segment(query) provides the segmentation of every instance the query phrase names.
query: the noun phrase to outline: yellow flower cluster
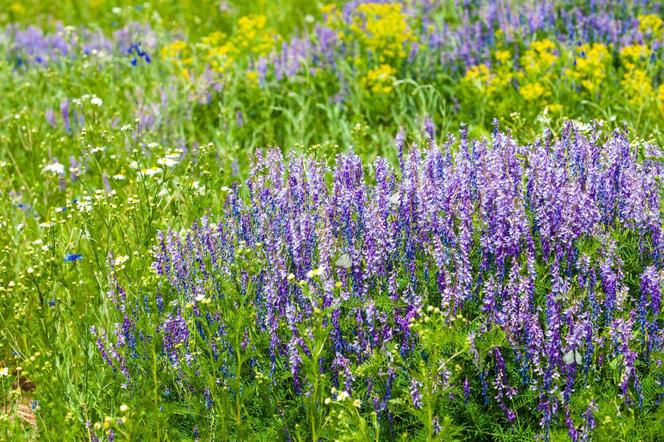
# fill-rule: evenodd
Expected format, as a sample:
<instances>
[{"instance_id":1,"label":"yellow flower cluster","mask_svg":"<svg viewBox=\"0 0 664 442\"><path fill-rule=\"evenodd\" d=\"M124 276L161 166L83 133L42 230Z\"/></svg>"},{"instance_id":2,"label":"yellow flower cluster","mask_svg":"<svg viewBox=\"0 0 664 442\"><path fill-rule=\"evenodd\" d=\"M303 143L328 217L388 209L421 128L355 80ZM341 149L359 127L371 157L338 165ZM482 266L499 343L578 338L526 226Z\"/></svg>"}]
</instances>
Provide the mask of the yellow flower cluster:
<instances>
[{"instance_id":1,"label":"yellow flower cluster","mask_svg":"<svg viewBox=\"0 0 664 442\"><path fill-rule=\"evenodd\" d=\"M414 40L414 35L409 26L407 16L403 11L401 3L387 3L383 4L373 3L368 3L358 6L357 10L359 14L351 26L351 30L356 37L383 62L402 59L406 57L407 53L406 43Z\"/></svg>"},{"instance_id":2,"label":"yellow flower cluster","mask_svg":"<svg viewBox=\"0 0 664 442\"><path fill-rule=\"evenodd\" d=\"M162 58L168 60L178 60L185 64L190 64L192 60L191 56L191 51L188 47L186 42L178 39L162 48L161 53Z\"/></svg>"},{"instance_id":3,"label":"yellow flower cluster","mask_svg":"<svg viewBox=\"0 0 664 442\"><path fill-rule=\"evenodd\" d=\"M166 60L175 65L180 67L182 76L189 79L189 74L187 68L193 61L191 51L186 42L178 39L162 48L161 53L162 59Z\"/></svg>"},{"instance_id":4,"label":"yellow flower cluster","mask_svg":"<svg viewBox=\"0 0 664 442\"><path fill-rule=\"evenodd\" d=\"M570 86L576 89L580 88L587 93L598 94L609 80L614 84L619 82L621 90L632 108L641 108L654 104L656 109L664 113L664 85L657 87L653 81L652 72L661 69L661 61L653 61L651 44L637 44L624 47L618 52L624 71L613 66L613 48L598 43L586 44L567 50L560 48L560 54L557 53L555 44L549 39L533 42L520 59L520 67L514 66L512 52L507 48L497 48L493 55L491 65L483 64L468 68L461 81L466 86L461 89L477 92L492 99L497 97L497 104L505 102L503 92L510 93L512 80L516 79L519 85L516 92L526 101L534 105L543 105L553 113L558 114L564 110L561 104L551 102L553 88L563 81L563 74L571 81ZM642 23L646 23L649 30L659 30L662 24L654 18L643 19Z\"/></svg>"},{"instance_id":5,"label":"yellow flower cluster","mask_svg":"<svg viewBox=\"0 0 664 442\"><path fill-rule=\"evenodd\" d=\"M247 83L251 86L255 87L259 85L260 82L259 77L259 73L254 70L250 70L246 72L246 77Z\"/></svg>"},{"instance_id":6,"label":"yellow flower cluster","mask_svg":"<svg viewBox=\"0 0 664 442\"><path fill-rule=\"evenodd\" d=\"M487 88L487 92L491 94L496 92L500 92L511 85L514 75L512 61L512 54L510 50L504 49L500 50L497 50L494 55L496 60L494 71L491 81Z\"/></svg>"},{"instance_id":7,"label":"yellow flower cluster","mask_svg":"<svg viewBox=\"0 0 664 442\"><path fill-rule=\"evenodd\" d=\"M223 72L238 59L244 56L263 56L269 54L279 42L279 37L267 27L267 18L263 15L249 15L239 19L237 32L222 44L225 35L218 33L213 34L201 40L201 46L207 50L206 60L214 71Z\"/></svg>"},{"instance_id":8,"label":"yellow flower cluster","mask_svg":"<svg viewBox=\"0 0 664 442\"><path fill-rule=\"evenodd\" d=\"M536 101L543 97L550 97L550 90L546 88L543 83L548 83L558 63L559 57L556 53L556 46L550 39L543 39L532 43L530 48L526 50L520 61L524 70L521 72L517 72L516 77L520 83L519 93L526 101Z\"/></svg>"},{"instance_id":9,"label":"yellow flower cluster","mask_svg":"<svg viewBox=\"0 0 664 442\"><path fill-rule=\"evenodd\" d=\"M598 43L584 44L576 48L575 65L569 72L570 77L577 82L586 90L591 93L597 91L606 77L607 73L607 67L611 61L611 57L609 51L605 45Z\"/></svg>"},{"instance_id":10,"label":"yellow flower cluster","mask_svg":"<svg viewBox=\"0 0 664 442\"><path fill-rule=\"evenodd\" d=\"M499 64L508 64L512 56L509 50L497 50L494 55Z\"/></svg>"},{"instance_id":11,"label":"yellow flower cluster","mask_svg":"<svg viewBox=\"0 0 664 442\"><path fill-rule=\"evenodd\" d=\"M545 89L539 82L525 83L519 90L520 93L523 98L528 101L537 101L542 97L550 95L550 92Z\"/></svg>"},{"instance_id":12,"label":"yellow flower cluster","mask_svg":"<svg viewBox=\"0 0 664 442\"><path fill-rule=\"evenodd\" d=\"M320 11L323 15L327 15L334 14L337 12L336 4L332 3L328 3L320 6Z\"/></svg>"},{"instance_id":13,"label":"yellow flower cluster","mask_svg":"<svg viewBox=\"0 0 664 442\"><path fill-rule=\"evenodd\" d=\"M267 26L267 18L263 15L249 15L239 19L238 25L238 29L234 36L230 41L236 52L247 53L254 55L260 56L269 54L279 41L278 35L270 30Z\"/></svg>"},{"instance_id":14,"label":"yellow flower cluster","mask_svg":"<svg viewBox=\"0 0 664 442\"><path fill-rule=\"evenodd\" d=\"M629 103L635 106L643 106L654 94L654 89L651 83L651 80L646 71L639 69L634 69L625 73L624 77L621 81L620 84L626 97L628 98Z\"/></svg>"},{"instance_id":15,"label":"yellow flower cluster","mask_svg":"<svg viewBox=\"0 0 664 442\"><path fill-rule=\"evenodd\" d=\"M222 44L217 43L215 38L204 39L201 40L200 46L202 50L206 52L204 56L205 60L213 70L220 73L225 71L235 62L235 58L237 54L235 47L230 41Z\"/></svg>"},{"instance_id":16,"label":"yellow flower cluster","mask_svg":"<svg viewBox=\"0 0 664 442\"><path fill-rule=\"evenodd\" d=\"M622 63L625 67L626 71L620 83L622 89L630 104L637 107L642 107L652 100L653 98L659 102L659 97L655 95L655 90L652 84L652 80L647 71L650 60L651 50L648 45L640 44L624 46L620 51L620 56ZM654 17L650 19L642 17L640 28L646 24L651 31L661 29L661 20L656 21L657 17L651 16L644 17Z\"/></svg>"},{"instance_id":17,"label":"yellow flower cluster","mask_svg":"<svg viewBox=\"0 0 664 442\"><path fill-rule=\"evenodd\" d=\"M647 39L649 37L655 39L659 38L664 32L664 24L663 20L659 16L652 14L648 15L642 15L638 17L639 23L639 31L645 35Z\"/></svg>"},{"instance_id":18,"label":"yellow flower cluster","mask_svg":"<svg viewBox=\"0 0 664 442\"><path fill-rule=\"evenodd\" d=\"M194 47L202 52L202 58L215 72L224 72L238 60L251 56L263 56L269 54L279 42L279 36L267 27L267 18L262 15L249 15L239 19L237 31L230 37L223 33L216 31L204 37ZM178 40L162 48L161 54L164 59L178 62L184 66L189 66L193 62L192 49L184 41ZM183 70L183 75L188 76L187 71ZM255 80L248 75L250 81Z\"/></svg>"},{"instance_id":19,"label":"yellow flower cluster","mask_svg":"<svg viewBox=\"0 0 664 442\"><path fill-rule=\"evenodd\" d=\"M372 92L378 94L388 94L392 92L395 79L395 72L394 68L387 64L382 64L368 72L364 80L365 87Z\"/></svg>"},{"instance_id":20,"label":"yellow flower cluster","mask_svg":"<svg viewBox=\"0 0 664 442\"><path fill-rule=\"evenodd\" d=\"M396 71L393 66L398 66L403 59L407 57L409 49L408 43L415 41L415 37L410 27L408 17L403 8L402 2L392 3L365 3L357 6L354 16L348 25L340 9L333 3L326 4L320 7L320 11L325 18L327 26L336 31L339 39L347 41L355 45L359 44L374 56L369 58L357 57L353 60L354 64L361 68L369 69L362 81L364 88L374 93L384 95L392 92ZM371 61L367 64L371 58L378 66L372 65Z\"/></svg>"},{"instance_id":21,"label":"yellow flower cluster","mask_svg":"<svg viewBox=\"0 0 664 442\"><path fill-rule=\"evenodd\" d=\"M650 53L649 48L645 45L630 45L623 47L620 51L620 55L622 59L625 66L630 70L634 69L638 66L642 66L647 63L647 59Z\"/></svg>"},{"instance_id":22,"label":"yellow flower cluster","mask_svg":"<svg viewBox=\"0 0 664 442\"><path fill-rule=\"evenodd\" d=\"M9 7L8 9L10 13L14 15L19 16L23 15L26 11L25 7L20 3L18 2L13 2Z\"/></svg>"},{"instance_id":23,"label":"yellow flower cluster","mask_svg":"<svg viewBox=\"0 0 664 442\"><path fill-rule=\"evenodd\" d=\"M466 71L463 81L470 84L475 88L482 92L486 92L486 90L490 87L492 79L492 75L490 70L487 65L483 64L472 66Z\"/></svg>"},{"instance_id":24,"label":"yellow flower cluster","mask_svg":"<svg viewBox=\"0 0 664 442\"><path fill-rule=\"evenodd\" d=\"M477 90L488 95L492 95L500 91L509 86L513 78L511 65L509 62L511 55L509 51L506 50L496 51L495 55L498 62L495 66L493 73L486 64L483 64L470 67L463 78L462 81Z\"/></svg>"},{"instance_id":25,"label":"yellow flower cluster","mask_svg":"<svg viewBox=\"0 0 664 442\"><path fill-rule=\"evenodd\" d=\"M521 63L527 75L538 76L551 70L554 66L558 59L558 57L555 53L556 46L552 41L548 39L532 42L530 49L526 50L524 54L521 58Z\"/></svg>"}]
</instances>

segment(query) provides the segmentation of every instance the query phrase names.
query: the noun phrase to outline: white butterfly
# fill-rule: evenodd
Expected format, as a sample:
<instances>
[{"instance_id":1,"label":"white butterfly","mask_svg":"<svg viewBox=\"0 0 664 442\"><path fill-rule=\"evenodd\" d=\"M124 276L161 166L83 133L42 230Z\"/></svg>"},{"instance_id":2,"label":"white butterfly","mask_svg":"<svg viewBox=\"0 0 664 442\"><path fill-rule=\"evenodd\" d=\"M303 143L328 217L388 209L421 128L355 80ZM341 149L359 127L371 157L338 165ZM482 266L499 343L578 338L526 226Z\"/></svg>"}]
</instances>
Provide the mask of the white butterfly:
<instances>
[{"instance_id":1,"label":"white butterfly","mask_svg":"<svg viewBox=\"0 0 664 442\"><path fill-rule=\"evenodd\" d=\"M397 206L400 204L401 200L401 196L399 192L397 192L390 196L389 201L390 204Z\"/></svg>"},{"instance_id":2,"label":"white butterfly","mask_svg":"<svg viewBox=\"0 0 664 442\"><path fill-rule=\"evenodd\" d=\"M576 364L581 365L583 361L583 359L581 353L577 350L570 350L570 351L566 353L563 357L564 362L569 365L574 364L572 363L576 362Z\"/></svg>"},{"instance_id":3,"label":"white butterfly","mask_svg":"<svg viewBox=\"0 0 664 442\"><path fill-rule=\"evenodd\" d=\"M350 269L352 265L352 261L350 255L346 253L344 253L339 256L335 263L335 266L340 267L346 269Z\"/></svg>"}]
</instances>

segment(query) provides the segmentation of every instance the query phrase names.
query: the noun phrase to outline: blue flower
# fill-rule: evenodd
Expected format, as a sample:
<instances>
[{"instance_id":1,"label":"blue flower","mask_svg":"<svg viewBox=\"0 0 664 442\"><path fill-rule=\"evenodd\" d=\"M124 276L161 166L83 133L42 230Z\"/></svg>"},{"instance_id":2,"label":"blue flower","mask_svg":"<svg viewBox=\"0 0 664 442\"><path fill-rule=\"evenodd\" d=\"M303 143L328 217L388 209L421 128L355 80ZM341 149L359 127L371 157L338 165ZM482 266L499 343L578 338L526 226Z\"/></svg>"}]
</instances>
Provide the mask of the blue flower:
<instances>
[{"instance_id":1,"label":"blue flower","mask_svg":"<svg viewBox=\"0 0 664 442\"><path fill-rule=\"evenodd\" d=\"M141 43L132 43L126 52L130 55L134 53L137 55L131 59L131 65L136 66L138 62L138 58L143 59L147 64L151 64L151 58L149 54L141 49Z\"/></svg>"},{"instance_id":2,"label":"blue flower","mask_svg":"<svg viewBox=\"0 0 664 442\"><path fill-rule=\"evenodd\" d=\"M64 261L67 262L75 262L80 260L84 257L81 254L69 253L65 255Z\"/></svg>"}]
</instances>

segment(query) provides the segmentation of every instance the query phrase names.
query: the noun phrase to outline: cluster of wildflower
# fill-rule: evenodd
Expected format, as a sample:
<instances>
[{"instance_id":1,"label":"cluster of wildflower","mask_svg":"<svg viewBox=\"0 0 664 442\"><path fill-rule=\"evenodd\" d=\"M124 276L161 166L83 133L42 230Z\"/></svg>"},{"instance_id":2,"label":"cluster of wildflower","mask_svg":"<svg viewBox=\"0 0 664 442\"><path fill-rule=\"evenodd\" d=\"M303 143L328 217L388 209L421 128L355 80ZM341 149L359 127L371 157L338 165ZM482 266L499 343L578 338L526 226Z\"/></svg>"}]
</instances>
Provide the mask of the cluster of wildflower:
<instances>
[{"instance_id":1,"label":"cluster of wildflower","mask_svg":"<svg viewBox=\"0 0 664 442\"><path fill-rule=\"evenodd\" d=\"M613 2L593 2L593 7L572 7L566 2L549 1L523 5L516 9L508 1L484 2L465 2L462 8L455 10L455 22L435 20L436 14L441 12L440 7L429 1L422 0L413 3L407 8L400 3L348 2L340 9L333 5L323 6L324 19L313 32L284 43L279 51L267 58L266 65L272 66L276 74L284 71L283 64L291 65L286 71L292 76L306 66L325 66L337 59L365 61L373 59L380 63L397 63L406 59L412 63L418 56L428 68L463 70L467 66L491 62L493 53L502 47L519 46L521 36L539 35L550 36L557 41L573 46L578 43L598 43L620 47L652 40L656 49L662 42L661 20L655 15L659 13L657 2L643 2L637 6L618 5ZM356 42L370 54L356 54ZM641 13L639 21L632 19Z\"/></svg>"},{"instance_id":2,"label":"cluster of wildflower","mask_svg":"<svg viewBox=\"0 0 664 442\"><path fill-rule=\"evenodd\" d=\"M664 176L660 151L656 146L631 144L625 132L614 132L602 144L598 130L586 135L569 123L556 140L550 133L532 145L522 145L496 130L491 140L469 140L463 128L459 139L438 147L430 137L428 147L404 150L404 133L397 136L398 172L380 157L371 166L373 177L367 178L362 160L353 154L339 155L333 168L304 155L285 158L277 149L258 154L244 193L240 185L227 190L225 208L217 225L205 217L189 231L160 233L152 264L162 284L155 298L131 305L115 280L111 296L122 319L110 332L95 331L103 358L130 379L137 338L161 342L163 367L190 391L201 368L200 358L212 354L218 368L214 375L224 387L233 369L222 361L239 351L252 351L252 366L289 372L296 393L310 395L313 380L302 370L304 358L311 357L312 328L323 314L326 338L320 366L340 388L382 413L388 405L396 373L391 365L382 380L363 376L353 368L394 345L403 357L417 357L421 333L411 325L427 306L435 307L437 321L454 321L461 312L474 325L459 401L475 399L502 412L510 422L520 413L538 413L543 432L563 421L572 436L589 429L593 406L588 404L590 418L572 415L570 404L578 384L594 386L610 360L618 376L601 376L602 388L619 378L615 388L627 406L639 406L644 396L639 380L654 362L650 356L662 348L661 296L664 264L660 181ZM223 310L235 289L245 300L237 306L254 311L256 332L231 340L234 310ZM472 349L475 341L496 328L505 333L507 345L493 348L482 360ZM420 380L405 379L405 395L412 396L415 407L422 405ZM516 397L537 392L538 410L518 408ZM151 324L148 330L136 324Z\"/></svg>"},{"instance_id":3,"label":"cluster of wildflower","mask_svg":"<svg viewBox=\"0 0 664 442\"><path fill-rule=\"evenodd\" d=\"M216 31L191 44L181 39L164 38L160 57L173 65L181 75L195 84L200 91L192 94L204 103L230 79L237 78L251 87L266 87L282 80L328 72L338 76L331 86L338 89L337 101L343 101L343 91L349 87L338 68L349 65L366 91L386 95L393 92L392 81L401 78L429 81L441 73L462 77L460 95L477 92L497 101L508 101L505 92L513 91L529 104L538 103L560 111L569 100L562 91L552 98L551 90L578 91L580 100L596 100L610 90L622 88L632 109L664 109L664 84L657 73L662 70L664 27L658 2L647 1L622 5L607 1L574 3L555 1L528 3L515 9L508 0L467 2L451 11L428 0L419 0L411 3L362 1L321 6L322 19L312 30L285 41L268 25L266 16L252 15L241 18L231 35ZM0 45L6 46L14 64L48 64L57 59L94 55L99 58L116 53L127 55L131 64L150 63L157 44L156 34L147 26L131 24L115 32L111 38L90 30L60 27L50 35L36 28L8 28L0 39Z\"/></svg>"},{"instance_id":4,"label":"cluster of wildflower","mask_svg":"<svg viewBox=\"0 0 664 442\"><path fill-rule=\"evenodd\" d=\"M200 83L208 90L221 87L219 73L227 74L240 65L240 78L250 85L268 87L274 83L327 72L337 75L337 101L343 101L343 92L348 86L339 71L341 66L350 66L359 83L369 92L387 95L393 91L392 79L407 78L429 81L441 73L462 77L461 87L474 86L460 95L477 91L505 102L505 91L514 91L528 103L542 103L555 110L563 110L562 102L552 102L551 89L579 90L581 99L597 100L608 90L607 83L624 90L632 107L653 105L664 109L664 103L656 97L664 93L664 86L656 72L661 69L664 34L658 2L621 5L606 1L575 4L557 1L529 3L515 8L507 1L464 2L463 7L450 11L434 2L420 0L412 3L360 1L347 2L342 7L332 4L321 6L322 19L313 29L284 42L267 27L265 17L249 16L240 20L237 32L229 37L216 31L192 46L178 40L163 48L162 57L177 62L183 75ZM194 63L197 58L203 60L203 67Z\"/></svg>"},{"instance_id":5,"label":"cluster of wildflower","mask_svg":"<svg viewBox=\"0 0 664 442\"><path fill-rule=\"evenodd\" d=\"M408 45L414 41L414 36L408 22L408 17L404 11L401 3L364 3L357 6L350 29L355 35L357 40L361 41L380 61L399 60L406 58Z\"/></svg>"},{"instance_id":6,"label":"cluster of wildflower","mask_svg":"<svg viewBox=\"0 0 664 442\"><path fill-rule=\"evenodd\" d=\"M546 18L540 23L531 27L536 36L547 36L523 47L510 36L524 35L526 29L506 33L503 24L496 30L502 38L495 40L495 48L469 61L484 70L487 84L498 83L492 87L478 88L481 92L502 92L502 87L512 82L516 85L521 96L528 101L547 99L556 80L564 81L573 80L578 90L588 97L594 97L607 86L606 80L612 78L615 86L624 89L631 105L641 105L655 97L653 84L659 81L655 72L661 68L662 26L662 22L655 5L644 5L644 10L623 14L608 2L601 2L584 15L583 8L567 10L554 3L548 4L547 14L539 16ZM472 68L464 75L467 83L475 83L477 68ZM555 43L548 36L554 37Z\"/></svg>"},{"instance_id":7,"label":"cluster of wildflower","mask_svg":"<svg viewBox=\"0 0 664 442\"><path fill-rule=\"evenodd\" d=\"M136 65L136 59L132 53L149 63L150 59L149 52L155 48L157 43L157 35L148 25L137 23L131 23L113 32L112 36L107 36L103 32L82 27L63 26L59 24L54 32L48 33L34 26L24 28L14 25L7 27L0 35L0 47L4 47L11 62L16 67L37 65L48 66L61 61L92 57L97 63L113 55L130 55L132 64Z\"/></svg>"},{"instance_id":8,"label":"cluster of wildflower","mask_svg":"<svg viewBox=\"0 0 664 442\"><path fill-rule=\"evenodd\" d=\"M543 100L553 106L562 107L562 103L551 103L552 90L560 91L571 85L578 95L588 98L592 98L602 94L610 87L623 90L631 106L640 106L659 101L654 90L664 91L664 83L656 86L658 80L657 72L661 67L661 42L650 41L643 44L631 44L620 48L600 43L585 43L571 48L560 42L556 44L549 38L532 42L521 57L517 57L518 50L512 49L501 49L494 52L492 62L472 66L466 72L463 78L464 85L480 93L505 101L505 93L514 88L528 103Z\"/></svg>"},{"instance_id":9,"label":"cluster of wildflower","mask_svg":"<svg viewBox=\"0 0 664 442\"><path fill-rule=\"evenodd\" d=\"M165 46L161 52L162 57L167 60L174 61L181 66L183 75L189 77L195 59L194 55L198 55L213 72L220 74L230 70L233 65L242 61L248 57L255 58L269 54L277 45L280 38L267 24L267 18L263 15L249 15L239 19L237 29L230 37L221 32L216 31L204 37L193 47L179 39ZM249 70L254 75L257 79L257 72Z\"/></svg>"},{"instance_id":10,"label":"cluster of wildflower","mask_svg":"<svg viewBox=\"0 0 664 442\"><path fill-rule=\"evenodd\" d=\"M376 94L389 94L393 87L392 85L395 80L394 73L395 75L395 70L390 65L382 64L374 69L370 70L365 77L365 85L366 89Z\"/></svg>"}]
</instances>

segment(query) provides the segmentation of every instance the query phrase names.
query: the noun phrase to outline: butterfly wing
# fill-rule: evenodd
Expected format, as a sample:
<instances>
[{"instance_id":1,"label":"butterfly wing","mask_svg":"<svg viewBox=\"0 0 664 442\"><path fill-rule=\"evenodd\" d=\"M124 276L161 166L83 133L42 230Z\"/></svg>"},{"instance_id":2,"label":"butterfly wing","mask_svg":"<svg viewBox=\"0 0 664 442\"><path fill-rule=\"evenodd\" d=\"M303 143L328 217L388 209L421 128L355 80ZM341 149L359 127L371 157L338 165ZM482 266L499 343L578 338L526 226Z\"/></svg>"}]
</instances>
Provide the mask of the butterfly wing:
<instances>
[{"instance_id":1,"label":"butterfly wing","mask_svg":"<svg viewBox=\"0 0 664 442\"><path fill-rule=\"evenodd\" d=\"M574 356L575 362L579 365L581 365L583 363L583 359L582 355L578 350L574 350Z\"/></svg>"},{"instance_id":2,"label":"butterfly wing","mask_svg":"<svg viewBox=\"0 0 664 442\"><path fill-rule=\"evenodd\" d=\"M350 269L352 265L352 263L350 255L346 253L344 253L339 256L335 263L335 266L346 269Z\"/></svg>"}]
</instances>

